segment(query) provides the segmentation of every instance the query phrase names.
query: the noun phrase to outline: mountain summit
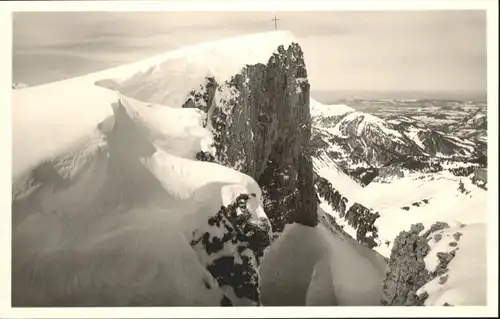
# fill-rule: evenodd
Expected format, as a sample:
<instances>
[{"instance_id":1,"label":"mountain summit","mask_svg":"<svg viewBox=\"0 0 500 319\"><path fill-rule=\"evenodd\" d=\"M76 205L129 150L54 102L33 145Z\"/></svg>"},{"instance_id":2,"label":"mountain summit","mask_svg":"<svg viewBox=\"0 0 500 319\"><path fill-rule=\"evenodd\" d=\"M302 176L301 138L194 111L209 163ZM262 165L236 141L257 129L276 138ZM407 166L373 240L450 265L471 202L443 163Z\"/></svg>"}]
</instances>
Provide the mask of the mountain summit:
<instances>
[{"instance_id":1,"label":"mountain summit","mask_svg":"<svg viewBox=\"0 0 500 319\"><path fill-rule=\"evenodd\" d=\"M63 81L13 91L14 110L12 220L12 302L14 306L305 306L398 304L400 299L425 302L424 289L434 303L433 280L439 275L429 265L429 273L419 272L423 279L418 287L392 275L397 272L413 275L402 242L406 236L419 243L435 233L436 208L456 194L456 205L483 199L484 190L463 176L454 179L447 175L419 175L396 180L394 184L374 182L362 186L349 165L363 163L374 166L377 177L380 164L396 159L386 151L421 153L425 151L385 121L344 106L328 107L312 100L303 50L290 32L281 31L238 37L179 49L143 61ZM387 202L375 196L383 185L408 190L424 178L433 186L453 185L440 200L429 197L430 191L412 192L410 198L386 196ZM423 228L433 228L424 235L402 231L425 216ZM410 200L418 201L418 213L400 208ZM440 247L416 246L420 250L434 254ZM393 298L389 287L395 287L401 296ZM342 149L342 156L334 156L334 149ZM403 220L401 213L415 216ZM457 267L448 259L449 270Z\"/></svg>"}]
</instances>

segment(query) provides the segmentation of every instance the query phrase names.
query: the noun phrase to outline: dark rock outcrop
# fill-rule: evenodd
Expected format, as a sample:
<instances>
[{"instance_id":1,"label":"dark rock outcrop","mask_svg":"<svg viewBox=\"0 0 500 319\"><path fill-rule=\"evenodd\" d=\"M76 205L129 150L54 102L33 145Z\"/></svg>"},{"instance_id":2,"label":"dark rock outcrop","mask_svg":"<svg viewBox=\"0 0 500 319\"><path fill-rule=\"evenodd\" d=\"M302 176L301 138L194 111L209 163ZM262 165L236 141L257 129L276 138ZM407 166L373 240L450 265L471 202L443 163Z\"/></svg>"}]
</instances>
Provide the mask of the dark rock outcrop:
<instances>
[{"instance_id":1,"label":"dark rock outcrop","mask_svg":"<svg viewBox=\"0 0 500 319\"><path fill-rule=\"evenodd\" d=\"M189 95L186 101L182 107L185 108L198 108L205 112L208 112L210 106L214 98L217 87L217 83L213 77L208 77L203 85L200 86L199 90L192 90Z\"/></svg>"},{"instance_id":2,"label":"dark rock outcrop","mask_svg":"<svg viewBox=\"0 0 500 319\"><path fill-rule=\"evenodd\" d=\"M202 161L213 162L215 161L215 157L210 153L209 152L199 151L195 156L196 160Z\"/></svg>"},{"instance_id":3,"label":"dark rock outcrop","mask_svg":"<svg viewBox=\"0 0 500 319\"><path fill-rule=\"evenodd\" d=\"M462 177L471 175L476 169L476 167L474 166L464 166L466 167L453 168L448 170L453 174L453 175Z\"/></svg>"},{"instance_id":4,"label":"dark rock outcrop","mask_svg":"<svg viewBox=\"0 0 500 319\"><path fill-rule=\"evenodd\" d=\"M379 177L379 169L374 167L357 167L353 169L347 168L343 171L350 176L355 180L362 186L366 186L372 182L378 175Z\"/></svg>"},{"instance_id":5,"label":"dark rock outcrop","mask_svg":"<svg viewBox=\"0 0 500 319\"><path fill-rule=\"evenodd\" d=\"M403 155L390 162L386 163L385 167L389 170L394 170L397 168L402 169L406 169L412 171L417 171L427 173L431 173L438 172L444 170L439 159L434 158L426 156L413 156ZM391 167L390 169L387 167Z\"/></svg>"},{"instance_id":6,"label":"dark rock outcrop","mask_svg":"<svg viewBox=\"0 0 500 319\"><path fill-rule=\"evenodd\" d=\"M473 184L475 184L477 186L486 190L487 188L487 170L488 169L479 167L474 170L473 175L471 180Z\"/></svg>"},{"instance_id":7,"label":"dark rock outcrop","mask_svg":"<svg viewBox=\"0 0 500 319\"><path fill-rule=\"evenodd\" d=\"M339 213L339 217L345 219L349 225L356 229L356 240L366 246L370 248L376 247L379 244L375 241L378 237L378 230L374 224L377 218L380 217L379 213L372 210L356 202L347 209L348 199L342 195L335 189L329 181L316 174L314 179L317 192L320 197L327 201L330 206Z\"/></svg>"},{"instance_id":8,"label":"dark rock outcrop","mask_svg":"<svg viewBox=\"0 0 500 319\"><path fill-rule=\"evenodd\" d=\"M395 239L390 258L389 264L383 286L383 292L382 305L389 305L405 306L416 305L423 305L425 296L421 297L417 296L416 291L430 280L430 275L426 269L424 259L430 249L425 237L417 235L424 229L423 225L418 224L408 232L404 231Z\"/></svg>"},{"instance_id":9,"label":"dark rock outcrop","mask_svg":"<svg viewBox=\"0 0 500 319\"><path fill-rule=\"evenodd\" d=\"M208 113L209 119L207 125L214 134L215 162L233 168L251 176L258 182L263 192L266 213L270 220L274 231L282 231L285 225L295 222L310 226L316 226L318 221L314 187L312 162L308 151L311 134L311 121L309 109L309 85L302 50L298 44L293 43L286 50L282 45L270 58L267 64L248 65L226 82L218 83L213 79L207 79L206 84L189 94L184 107L196 107Z\"/></svg>"},{"instance_id":10,"label":"dark rock outcrop","mask_svg":"<svg viewBox=\"0 0 500 319\"><path fill-rule=\"evenodd\" d=\"M395 239L390 258L383 285L382 298L382 304L389 306L422 306L429 295L425 292L421 295L417 295L417 290L431 280L447 272L447 265L455 255L455 251L451 251L450 253L438 252L437 256L440 261L435 271L430 272L426 269L424 259L428 254L430 250L430 246L428 244L429 236L438 231L449 227L446 223L438 222L421 235L419 235L425 227L421 224L412 225L411 230L401 232ZM440 240L442 236L439 234L432 235L436 241ZM447 279L439 279L444 283Z\"/></svg>"},{"instance_id":11,"label":"dark rock outcrop","mask_svg":"<svg viewBox=\"0 0 500 319\"><path fill-rule=\"evenodd\" d=\"M257 268L263 255L263 251L270 243L269 229L266 222L255 222L250 219L250 214L246 206L250 196L255 196L255 194L240 194L228 207L222 206L220 210L209 219L202 235L200 235L200 230L193 231L193 237L190 243L194 250L207 256L215 256L213 260L206 265L207 269L221 287L228 286L233 289L236 298L247 300L247 305L260 305L259 288L259 282ZM238 305L238 300L231 300L227 295L221 302L221 306Z\"/></svg>"},{"instance_id":12,"label":"dark rock outcrop","mask_svg":"<svg viewBox=\"0 0 500 319\"><path fill-rule=\"evenodd\" d=\"M309 85L302 52L299 44L292 44L286 50L282 45L270 58L267 64L248 65L226 82L220 83L209 77L201 87L190 92L183 107L200 109L208 115L205 126L213 132L215 154L200 152L195 155L197 160L214 162L234 169L253 177L262 189L264 208L274 232L281 232L286 224L297 223L313 227L318 224L317 200L313 182L313 169L309 149L311 130L311 122L309 110ZM235 296L228 295L221 301L221 305L260 305L259 280L257 269L264 250L273 239L265 221L254 223L246 212L245 202L251 194L241 194L229 207L221 207L220 211L208 220L205 231L199 229L194 232L191 244L203 260L212 260L205 266L221 287L231 287ZM244 213L236 216L236 210Z\"/></svg>"},{"instance_id":13,"label":"dark rock outcrop","mask_svg":"<svg viewBox=\"0 0 500 319\"><path fill-rule=\"evenodd\" d=\"M462 193L466 195L467 195L471 192L469 190L465 188L465 185L461 179L459 182L459 185L457 189Z\"/></svg>"}]
</instances>

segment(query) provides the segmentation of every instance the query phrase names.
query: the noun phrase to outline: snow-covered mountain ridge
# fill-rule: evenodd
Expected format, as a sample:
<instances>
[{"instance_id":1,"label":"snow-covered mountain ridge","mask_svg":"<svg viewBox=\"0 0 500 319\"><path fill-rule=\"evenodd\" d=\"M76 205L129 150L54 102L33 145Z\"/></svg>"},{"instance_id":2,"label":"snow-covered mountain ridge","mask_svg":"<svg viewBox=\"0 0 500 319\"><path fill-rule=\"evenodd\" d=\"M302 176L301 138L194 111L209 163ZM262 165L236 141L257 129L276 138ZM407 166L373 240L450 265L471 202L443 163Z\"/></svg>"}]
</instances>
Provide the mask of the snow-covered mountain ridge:
<instances>
[{"instance_id":1,"label":"snow-covered mountain ridge","mask_svg":"<svg viewBox=\"0 0 500 319\"><path fill-rule=\"evenodd\" d=\"M477 280L484 289L485 273L480 264L485 263L483 249L476 251L459 252L461 244L457 239L449 244L455 250L451 252L442 245L425 244L432 238L436 226L442 224L458 233L469 233L468 241L484 248L486 239L466 230L477 227L485 229L487 217L487 198L486 187L487 181L486 158L481 153L482 146L470 140L462 140L448 133L438 132L415 120L401 116L389 118L384 120L355 110L345 105L333 105L329 106L311 102L313 121L313 162L317 177L316 182L321 208L330 215L341 228L354 239L390 258L389 267L385 276L382 301L386 305L450 305L482 303L485 299L484 290L479 291L477 299L469 294L467 285L473 285L473 280ZM463 152L461 156L445 156L441 153L431 155L424 142L419 139L425 135L435 149L446 149L451 141L456 150ZM431 259L436 257L444 263L437 274L430 265L425 271L424 258ZM449 286L446 282L448 276L464 277L464 285ZM466 257L476 261L475 266L467 267ZM417 240L420 230L429 230ZM469 276L463 272L468 269L475 275ZM448 268L461 270L448 273ZM462 258L454 260L454 256L459 254ZM414 129L415 135L407 134ZM413 234L414 227L420 229ZM415 246L409 246L414 240Z\"/></svg>"},{"instance_id":2,"label":"snow-covered mountain ridge","mask_svg":"<svg viewBox=\"0 0 500 319\"><path fill-rule=\"evenodd\" d=\"M366 185L379 175L381 179L389 172L395 172L405 170L418 170L426 172L448 170L459 175L469 175L475 168L485 167L486 163L485 147L482 143L430 128L426 124L405 116L392 116L385 120L372 115L355 110L345 105L323 105L315 101L312 105L313 131L312 142L316 149L315 154L330 157L346 174L350 175L362 185Z\"/></svg>"},{"instance_id":3,"label":"snow-covered mountain ridge","mask_svg":"<svg viewBox=\"0 0 500 319\"><path fill-rule=\"evenodd\" d=\"M268 297L287 286L275 280L280 277L282 254L289 248L273 238L310 237L309 248L318 252L314 258L300 257L295 262L305 281L296 281L295 300L298 304L379 304L385 261L375 253L319 224L311 161L307 151L310 132L309 105L309 87L301 50L286 31L218 42L175 52L143 62L14 92L13 271L13 304L26 306L69 305L163 305L278 305L281 301ZM352 266L332 267L341 251L346 264L356 265L372 279L353 277L355 290L340 285L340 278L348 277ZM210 107L193 108L188 102L200 95ZM318 287L323 284L336 296L326 300ZM213 96L204 94L205 83L214 83ZM309 282L313 271L320 280ZM282 142L290 143L292 147L282 149ZM328 242L341 248L336 253ZM179 58L187 63L179 69Z\"/></svg>"},{"instance_id":4,"label":"snow-covered mountain ridge","mask_svg":"<svg viewBox=\"0 0 500 319\"><path fill-rule=\"evenodd\" d=\"M445 173L411 172L406 178L371 182L364 188L342 167L342 162L326 151L338 145L328 140L325 147L316 147L314 133L318 111L327 108L311 99L302 49L289 32L274 32L204 44L172 52L137 63L55 83L14 91L13 270L13 304L28 306L126 306L223 306L380 305L391 275L386 274L388 257L398 260L396 238L418 221L428 228L441 218L455 228L473 222L483 223L482 214L471 216L466 211L472 208L482 209L485 191L466 178ZM376 118L355 115L337 132L348 139L350 134L367 133L378 142L395 138L390 128ZM441 304L431 283L423 288L424 281L420 287L428 291L430 304ZM353 112L345 105L326 117ZM377 159L377 152L358 150L359 158L367 154ZM409 273L409 268L397 267L398 271ZM396 281L395 286L404 286L406 282Z\"/></svg>"}]
</instances>

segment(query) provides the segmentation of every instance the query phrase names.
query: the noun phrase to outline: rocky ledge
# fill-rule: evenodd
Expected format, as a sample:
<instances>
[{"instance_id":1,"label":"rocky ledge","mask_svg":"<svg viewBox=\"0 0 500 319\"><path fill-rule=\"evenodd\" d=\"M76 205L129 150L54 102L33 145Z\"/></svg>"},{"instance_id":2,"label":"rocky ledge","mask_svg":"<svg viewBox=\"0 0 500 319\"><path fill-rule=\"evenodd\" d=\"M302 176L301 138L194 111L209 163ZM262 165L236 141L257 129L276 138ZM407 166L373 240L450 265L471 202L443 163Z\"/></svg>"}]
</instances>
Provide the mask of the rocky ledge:
<instances>
[{"instance_id":1,"label":"rocky ledge","mask_svg":"<svg viewBox=\"0 0 500 319\"><path fill-rule=\"evenodd\" d=\"M209 160L233 168L254 178L262 189L266 214L270 219L273 231L281 232L286 224L297 223L309 226L316 226L318 222L316 197L313 182L313 170L311 158L309 154L309 144L311 133L311 120L309 106L309 86L302 50L298 44L293 43L286 49L281 45L265 64L246 65L240 72L224 83L219 83L213 78L207 78L204 85L190 92L183 107L196 107L207 113L207 126L214 134L215 156L203 152L198 155L199 160Z\"/></svg>"}]
</instances>

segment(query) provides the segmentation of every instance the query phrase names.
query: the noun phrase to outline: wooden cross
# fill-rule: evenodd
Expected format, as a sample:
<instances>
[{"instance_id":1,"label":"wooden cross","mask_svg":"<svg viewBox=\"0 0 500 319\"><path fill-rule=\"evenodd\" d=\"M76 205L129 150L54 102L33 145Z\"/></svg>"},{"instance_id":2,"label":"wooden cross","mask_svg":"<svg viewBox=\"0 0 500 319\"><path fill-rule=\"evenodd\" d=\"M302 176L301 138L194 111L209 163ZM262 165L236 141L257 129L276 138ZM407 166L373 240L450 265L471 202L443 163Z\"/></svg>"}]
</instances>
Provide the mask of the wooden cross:
<instances>
[{"instance_id":1,"label":"wooden cross","mask_svg":"<svg viewBox=\"0 0 500 319\"><path fill-rule=\"evenodd\" d=\"M277 20L276 15L274 15L274 19L271 20L274 21L275 28L275 32L277 29L277 21L281 20L279 19L278 18Z\"/></svg>"}]
</instances>

